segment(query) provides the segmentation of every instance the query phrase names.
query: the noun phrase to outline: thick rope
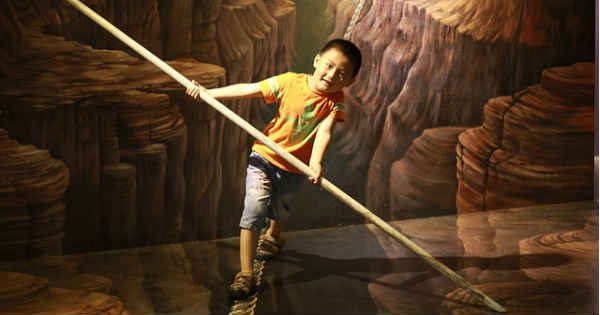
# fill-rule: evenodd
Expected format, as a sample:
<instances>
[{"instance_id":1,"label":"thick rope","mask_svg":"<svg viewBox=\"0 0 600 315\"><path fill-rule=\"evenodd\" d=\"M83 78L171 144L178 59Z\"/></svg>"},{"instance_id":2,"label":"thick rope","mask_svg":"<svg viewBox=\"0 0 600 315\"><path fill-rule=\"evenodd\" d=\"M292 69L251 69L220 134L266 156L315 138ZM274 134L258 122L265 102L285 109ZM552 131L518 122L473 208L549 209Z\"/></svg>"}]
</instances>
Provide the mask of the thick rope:
<instances>
[{"instance_id":1,"label":"thick rope","mask_svg":"<svg viewBox=\"0 0 600 315\"><path fill-rule=\"evenodd\" d=\"M343 37L344 39L349 40L350 40L355 26L358 21L362 16L361 12L362 13L366 0L359 0L359 2L354 11L351 19L346 29L346 31Z\"/></svg>"},{"instance_id":2,"label":"thick rope","mask_svg":"<svg viewBox=\"0 0 600 315\"><path fill-rule=\"evenodd\" d=\"M237 300L233 301L230 311L227 315L254 315L256 306L258 302L258 291L262 283L263 272L266 261L264 260L255 259L253 263L253 275L256 282L257 292L256 292L247 298L243 300Z\"/></svg>"}]
</instances>

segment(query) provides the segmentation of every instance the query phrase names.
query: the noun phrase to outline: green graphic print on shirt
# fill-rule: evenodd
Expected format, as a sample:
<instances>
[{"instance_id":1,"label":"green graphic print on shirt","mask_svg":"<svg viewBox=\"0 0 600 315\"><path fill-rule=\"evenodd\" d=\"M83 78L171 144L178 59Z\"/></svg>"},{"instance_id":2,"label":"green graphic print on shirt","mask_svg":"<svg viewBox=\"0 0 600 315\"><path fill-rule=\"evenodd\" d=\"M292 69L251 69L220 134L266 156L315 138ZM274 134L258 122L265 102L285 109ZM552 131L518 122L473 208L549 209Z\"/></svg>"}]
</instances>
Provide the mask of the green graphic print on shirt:
<instances>
[{"instance_id":1,"label":"green graphic print on shirt","mask_svg":"<svg viewBox=\"0 0 600 315\"><path fill-rule=\"evenodd\" d=\"M304 139L311 135L322 119L315 120L315 113L313 110L313 104L314 103L310 102L305 105L303 113L298 117L287 116L286 120L294 124L294 129L292 134L290 137L290 145L296 144L300 142ZM314 138L309 141L314 141Z\"/></svg>"}]
</instances>

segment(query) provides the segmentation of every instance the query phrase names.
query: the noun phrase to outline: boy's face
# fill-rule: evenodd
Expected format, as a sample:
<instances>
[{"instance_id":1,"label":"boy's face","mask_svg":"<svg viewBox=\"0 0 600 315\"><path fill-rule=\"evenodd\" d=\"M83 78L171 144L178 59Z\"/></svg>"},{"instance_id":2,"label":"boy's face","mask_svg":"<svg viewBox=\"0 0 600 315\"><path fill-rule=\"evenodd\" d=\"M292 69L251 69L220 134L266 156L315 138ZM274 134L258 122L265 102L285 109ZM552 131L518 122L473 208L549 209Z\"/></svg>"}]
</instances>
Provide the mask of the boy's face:
<instances>
[{"instance_id":1,"label":"boy's face","mask_svg":"<svg viewBox=\"0 0 600 315\"><path fill-rule=\"evenodd\" d=\"M318 92L325 93L330 93L338 91L354 82L354 78L352 74L354 69L354 65L349 58L337 49L333 48L315 56L314 63L315 70L312 76L312 88Z\"/></svg>"}]
</instances>

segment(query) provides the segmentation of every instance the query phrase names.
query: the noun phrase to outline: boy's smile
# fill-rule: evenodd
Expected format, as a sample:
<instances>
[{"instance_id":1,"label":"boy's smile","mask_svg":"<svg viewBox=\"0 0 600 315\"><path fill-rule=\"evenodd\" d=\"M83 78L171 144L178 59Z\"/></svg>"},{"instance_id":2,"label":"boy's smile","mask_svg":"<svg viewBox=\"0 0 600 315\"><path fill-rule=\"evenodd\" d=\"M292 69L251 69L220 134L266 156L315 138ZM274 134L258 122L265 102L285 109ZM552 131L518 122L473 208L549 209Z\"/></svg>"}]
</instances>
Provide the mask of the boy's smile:
<instances>
[{"instance_id":1,"label":"boy's smile","mask_svg":"<svg viewBox=\"0 0 600 315\"><path fill-rule=\"evenodd\" d=\"M354 81L353 75L352 74L354 66L350 59L337 49L333 48L315 56L314 63L315 70L313 74L309 79L309 86L313 91L321 93L329 93L336 92L349 85Z\"/></svg>"}]
</instances>

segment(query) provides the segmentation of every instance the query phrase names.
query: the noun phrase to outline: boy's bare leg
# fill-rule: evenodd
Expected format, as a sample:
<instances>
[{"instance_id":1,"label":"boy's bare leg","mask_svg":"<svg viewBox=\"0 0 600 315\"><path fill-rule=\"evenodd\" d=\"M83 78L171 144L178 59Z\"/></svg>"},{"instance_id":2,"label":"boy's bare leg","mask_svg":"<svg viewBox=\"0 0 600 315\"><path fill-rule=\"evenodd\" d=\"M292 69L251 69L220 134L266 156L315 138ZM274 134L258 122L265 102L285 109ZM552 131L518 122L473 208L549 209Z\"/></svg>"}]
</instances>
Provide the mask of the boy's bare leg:
<instances>
[{"instance_id":1,"label":"boy's bare leg","mask_svg":"<svg viewBox=\"0 0 600 315\"><path fill-rule=\"evenodd\" d=\"M256 255L256 251L259 231L245 229L241 229L240 234L240 258L241 272L245 274L251 274L253 271L253 262Z\"/></svg>"},{"instance_id":2,"label":"boy's bare leg","mask_svg":"<svg viewBox=\"0 0 600 315\"><path fill-rule=\"evenodd\" d=\"M280 239L281 234L283 230L284 224L285 223L280 220L272 220L271 218L268 230L265 233L275 238L275 239L279 241Z\"/></svg>"}]
</instances>

